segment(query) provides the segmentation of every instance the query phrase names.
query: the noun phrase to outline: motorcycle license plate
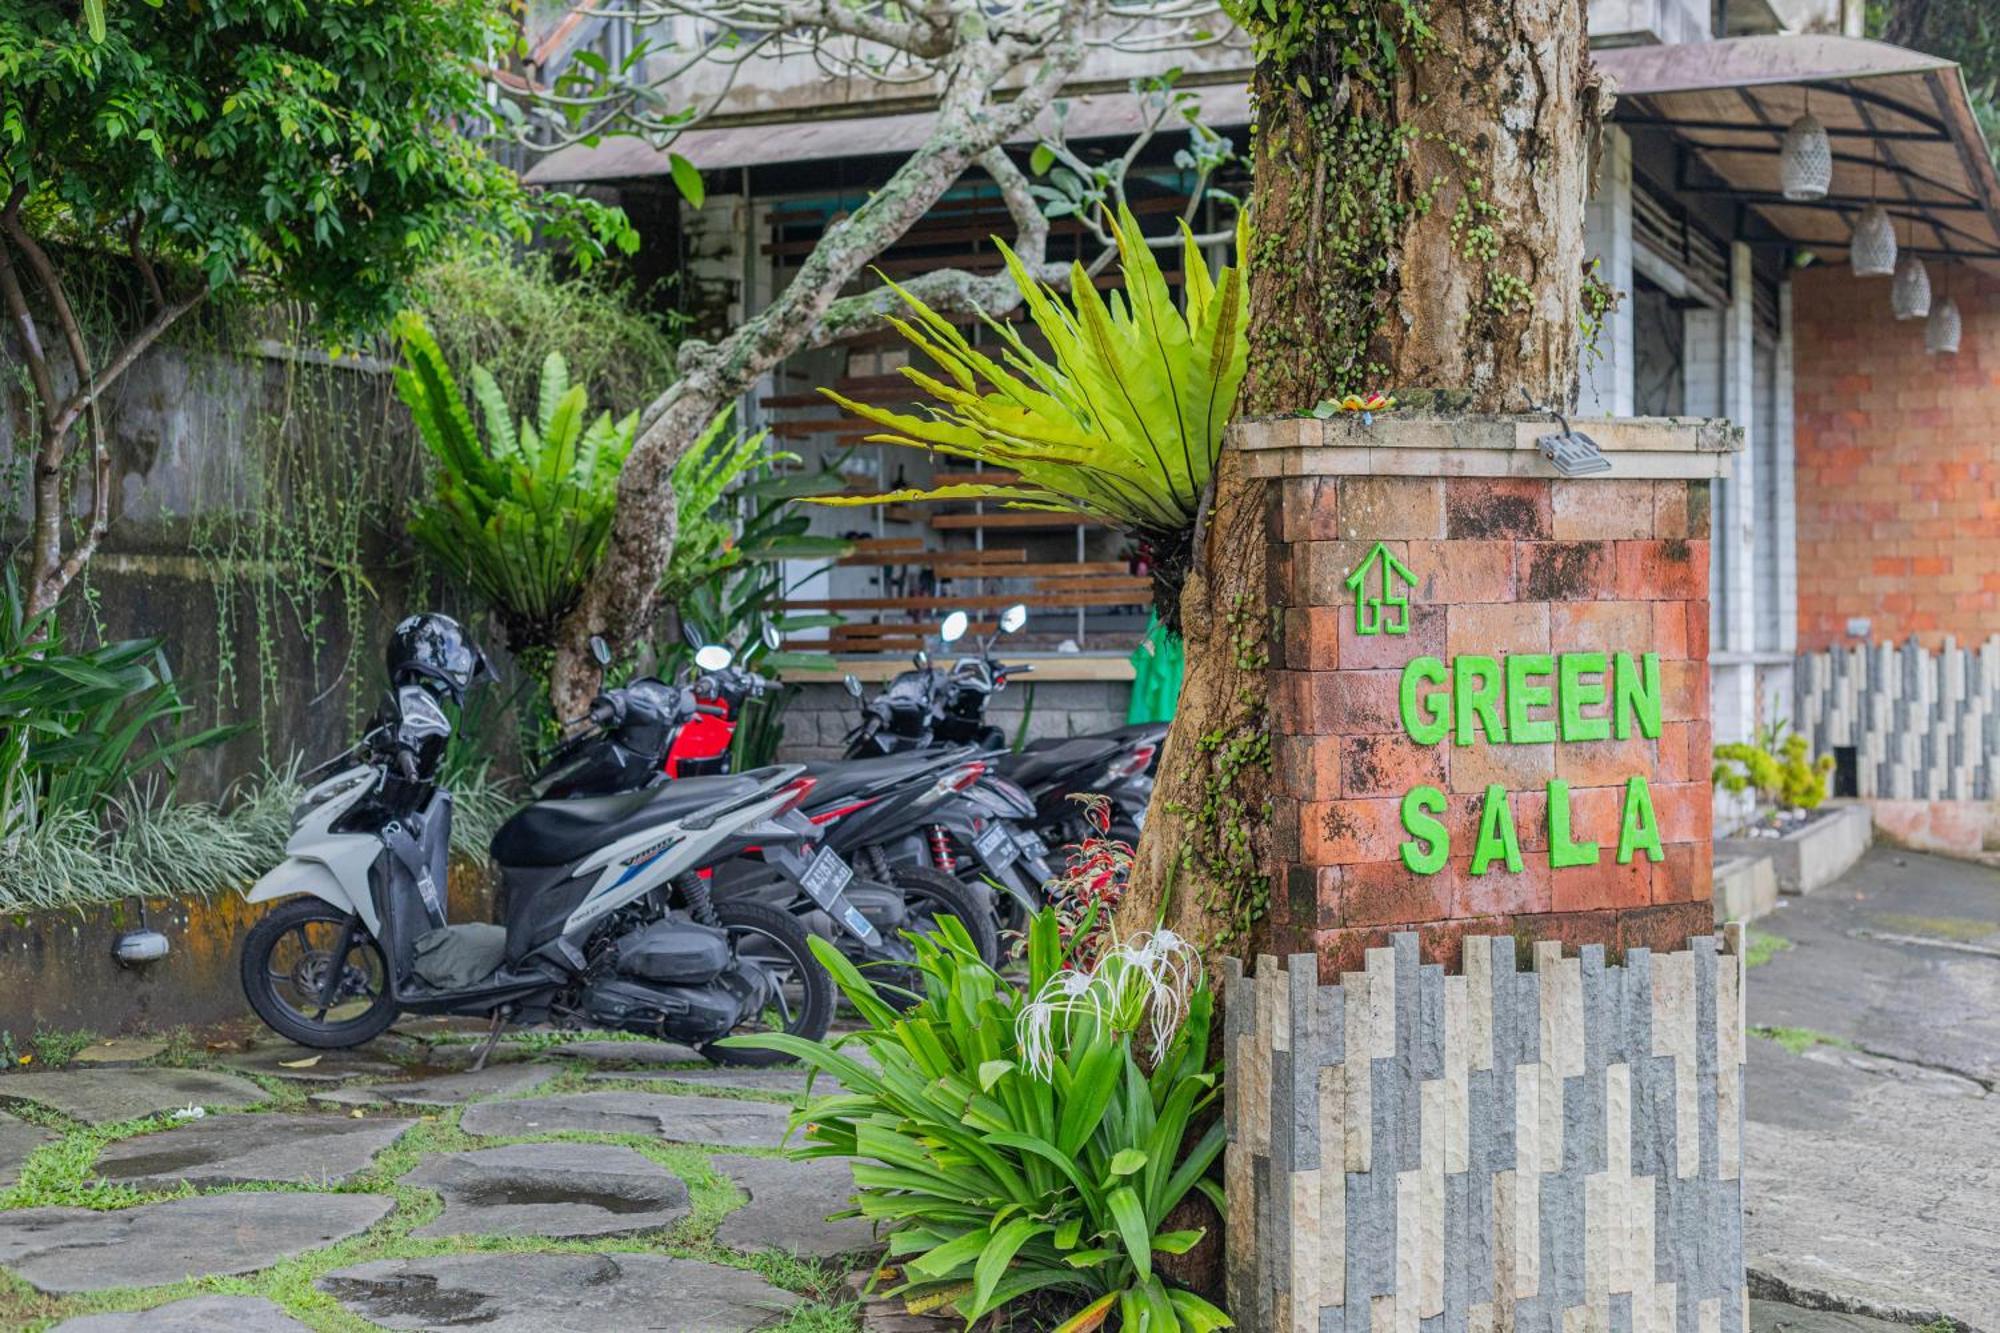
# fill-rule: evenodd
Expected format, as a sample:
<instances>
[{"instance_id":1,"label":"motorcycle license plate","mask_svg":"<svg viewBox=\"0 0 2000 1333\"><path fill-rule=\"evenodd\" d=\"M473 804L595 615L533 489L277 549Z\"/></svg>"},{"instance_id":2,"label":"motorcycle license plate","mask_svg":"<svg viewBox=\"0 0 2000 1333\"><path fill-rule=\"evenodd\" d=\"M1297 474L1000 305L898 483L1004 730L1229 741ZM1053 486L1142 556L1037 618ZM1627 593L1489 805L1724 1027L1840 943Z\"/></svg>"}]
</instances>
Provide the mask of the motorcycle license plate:
<instances>
[{"instance_id":1,"label":"motorcycle license plate","mask_svg":"<svg viewBox=\"0 0 2000 1333\"><path fill-rule=\"evenodd\" d=\"M1043 838L1031 831L1023 831L1019 836L1019 841L1024 854L1035 859L1047 860L1049 849Z\"/></svg>"},{"instance_id":2,"label":"motorcycle license plate","mask_svg":"<svg viewBox=\"0 0 2000 1333\"><path fill-rule=\"evenodd\" d=\"M843 904L841 895L854 876L852 868L832 849L823 847L813 857L801 879L801 884L809 897L823 908L832 911Z\"/></svg>"},{"instance_id":3,"label":"motorcycle license plate","mask_svg":"<svg viewBox=\"0 0 2000 1333\"><path fill-rule=\"evenodd\" d=\"M974 850L984 862L997 869L1012 863L1019 856L1020 849L1009 829L1003 823L991 823L975 837Z\"/></svg>"}]
</instances>

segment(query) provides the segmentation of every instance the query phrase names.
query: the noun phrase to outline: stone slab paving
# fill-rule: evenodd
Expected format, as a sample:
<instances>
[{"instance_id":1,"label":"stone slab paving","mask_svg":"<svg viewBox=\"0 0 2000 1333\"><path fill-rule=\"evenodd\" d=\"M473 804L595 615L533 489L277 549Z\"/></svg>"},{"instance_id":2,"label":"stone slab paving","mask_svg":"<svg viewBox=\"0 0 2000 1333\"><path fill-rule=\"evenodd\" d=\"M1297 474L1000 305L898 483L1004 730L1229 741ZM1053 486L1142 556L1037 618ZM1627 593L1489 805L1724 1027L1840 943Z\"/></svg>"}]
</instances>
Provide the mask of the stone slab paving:
<instances>
[{"instance_id":1,"label":"stone slab paving","mask_svg":"<svg viewBox=\"0 0 2000 1333\"><path fill-rule=\"evenodd\" d=\"M91 1315L70 1319L54 1327L53 1333L290 1333L307 1330L307 1326L288 1316L281 1307L260 1297L209 1295L164 1304L145 1311Z\"/></svg>"},{"instance_id":2,"label":"stone slab paving","mask_svg":"<svg viewBox=\"0 0 2000 1333\"><path fill-rule=\"evenodd\" d=\"M200 1276L245 1274L265 1268L282 1258L319 1248L362 1232L385 1217L395 1205L388 1196L271 1192L196 1196L105 1213L75 1208L43 1208L0 1213L0 1266L43 1292L63 1294L131 1286L157 1286Z\"/></svg>"},{"instance_id":3,"label":"stone slab paving","mask_svg":"<svg viewBox=\"0 0 2000 1333\"><path fill-rule=\"evenodd\" d=\"M619 1072L598 1072L587 1076L590 1081L641 1080L683 1083L694 1086L758 1092L802 1095L806 1093L809 1071L802 1068L706 1068L702 1069L666 1069ZM813 1096L831 1095L840 1090L840 1084L830 1075L821 1075L814 1081Z\"/></svg>"},{"instance_id":4,"label":"stone slab paving","mask_svg":"<svg viewBox=\"0 0 2000 1333\"><path fill-rule=\"evenodd\" d=\"M481 1098L510 1095L527 1091L547 1081L560 1071L550 1066L523 1063L488 1067L483 1070L440 1074L406 1083L387 1083L371 1085L365 1090L382 1100L410 1107L444 1107L460 1105Z\"/></svg>"},{"instance_id":5,"label":"stone slab paving","mask_svg":"<svg viewBox=\"0 0 2000 1333\"><path fill-rule=\"evenodd\" d=\"M702 1057L690 1047L667 1041L629 1041L590 1040L566 1043L549 1049L548 1054L557 1058L601 1065L640 1066L699 1062Z\"/></svg>"},{"instance_id":6,"label":"stone slab paving","mask_svg":"<svg viewBox=\"0 0 2000 1333\"><path fill-rule=\"evenodd\" d=\"M518 1145L433 1157L402 1178L407 1183L436 1189L447 1204L440 1218L414 1233L424 1237L483 1234L570 1238L630 1234L668 1227L689 1212L689 1190L678 1176L629 1148L618 1145L555 1143Z\"/></svg>"},{"instance_id":7,"label":"stone slab paving","mask_svg":"<svg viewBox=\"0 0 2000 1333\"><path fill-rule=\"evenodd\" d=\"M214 1116L167 1130L123 1140L105 1147L95 1167L99 1177L145 1190L170 1190L184 1182L201 1187L263 1182L337 1184L366 1169L378 1153L390 1146L416 1122L409 1119L353 1119L320 1115L247 1115Z\"/></svg>"},{"instance_id":8,"label":"stone slab paving","mask_svg":"<svg viewBox=\"0 0 2000 1333\"><path fill-rule=\"evenodd\" d=\"M525 1136L563 1132L654 1135L673 1141L744 1147L779 1147L784 1140L790 1108L778 1104L731 1099L625 1091L605 1091L478 1103L465 1110L459 1127L476 1136Z\"/></svg>"},{"instance_id":9,"label":"stone slab paving","mask_svg":"<svg viewBox=\"0 0 2000 1333\"><path fill-rule=\"evenodd\" d=\"M2000 960L1923 940L1922 923L2000 922L2000 871L1942 858L1878 848L1841 879L1757 924L1795 944L1748 973L1747 1006L1751 1027L1802 1029L1831 1039L1797 1053L1753 1036L1748 1049L1744 1143L1745 1250L1754 1292L1802 1306L1825 1306L1914 1324L1945 1316L1975 1328L2000 1330L2000 1151L2000 1094ZM1901 939L1885 939L1884 917Z\"/></svg>"},{"instance_id":10,"label":"stone slab paving","mask_svg":"<svg viewBox=\"0 0 2000 1333\"><path fill-rule=\"evenodd\" d=\"M19 1178L20 1167L36 1148L54 1140L55 1135L37 1126L0 1112L0 1187L12 1184Z\"/></svg>"},{"instance_id":11,"label":"stone slab paving","mask_svg":"<svg viewBox=\"0 0 2000 1333\"><path fill-rule=\"evenodd\" d=\"M354 1051L317 1050L282 1042L259 1043L248 1051L220 1055L217 1062L233 1069L304 1083L337 1084L358 1077L393 1077L403 1073L403 1067L372 1047Z\"/></svg>"},{"instance_id":12,"label":"stone slab paving","mask_svg":"<svg viewBox=\"0 0 2000 1333\"><path fill-rule=\"evenodd\" d=\"M71 1059L70 1064L79 1067L106 1067L136 1065L152 1059L164 1052L168 1044L165 1038L135 1037L115 1037L95 1041L78 1051Z\"/></svg>"},{"instance_id":13,"label":"stone slab paving","mask_svg":"<svg viewBox=\"0 0 2000 1333\"><path fill-rule=\"evenodd\" d=\"M727 1247L752 1252L772 1248L810 1258L869 1251L877 1246L871 1225L863 1219L827 1220L831 1214L850 1208L854 1184L849 1163L830 1159L793 1160L718 1154L711 1163L748 1195L749 1201L724 1219L716 1233L716 1240Z\"/></svg>"},{"instance_id":14,"label":"stone slab paving","mask_svg":"<svg viewBox=\"0 0 2000 1333\"><path fill-rule=\"evenodd\" d=\"M604 1333L608 1330L671 1330L675 1333L746 1333L779 1322L799 1298L746 1271L692 1261L645 1254L476 1254L420 1260L380 1261L335 1271L320 1279L318 1286L356 1315L382 1327L397 1330L479 1329L483 1333Z\"/></svg>"},{"instance_id":15,"label":"stone slab paving","mask_svg":"<svg viewBox=\"0 0 2000 1333\"><path fill-rule=\"evenodd\" d=\"M224 1073L162 1068L56 1070L51 1072L0 1077L0 1100L19 1099L47 1107L89 1124L105 1124L178 1110L195 1104L211 1110L243 1108L266 1100L266 1094L250 1081Z\"/></svg>"}]
</instances>

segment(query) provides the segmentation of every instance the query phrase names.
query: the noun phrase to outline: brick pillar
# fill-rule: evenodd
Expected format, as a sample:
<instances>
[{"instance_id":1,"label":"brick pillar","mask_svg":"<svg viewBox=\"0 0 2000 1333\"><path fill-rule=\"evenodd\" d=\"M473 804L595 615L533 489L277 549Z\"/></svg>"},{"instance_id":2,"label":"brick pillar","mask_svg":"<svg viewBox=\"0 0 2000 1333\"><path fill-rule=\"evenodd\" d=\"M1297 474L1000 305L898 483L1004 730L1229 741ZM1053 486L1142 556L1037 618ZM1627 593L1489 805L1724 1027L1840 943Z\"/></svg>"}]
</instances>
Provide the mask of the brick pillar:
<instances>
[{"instance_id":1,"label":"brick pillar","mask_svg":"<svg viewBox=\"0 0 2000 1333\"><path fill-rule=\"evenodd\" d=\"M1549 425L1509 418L1382 418L1375 422L1256 421L1237 428L1252 471L1275 478L1271 598L1282 641L1274 645L1274 747L1280 792L1272 813L1281 862L1273 911L1280 949L1316 954L1324 981L1354 970L1395 931L1416 931L1425 957L1457 971L1462 937L1511 935L1567 944L1671 949L1713 929L1708 674L1709 482L1724 474L1742 435L1730 426L1625 419L1582 424L1615 463L1609 474L1561 480L1534 447Z\"/></svg>"}]
</instances>

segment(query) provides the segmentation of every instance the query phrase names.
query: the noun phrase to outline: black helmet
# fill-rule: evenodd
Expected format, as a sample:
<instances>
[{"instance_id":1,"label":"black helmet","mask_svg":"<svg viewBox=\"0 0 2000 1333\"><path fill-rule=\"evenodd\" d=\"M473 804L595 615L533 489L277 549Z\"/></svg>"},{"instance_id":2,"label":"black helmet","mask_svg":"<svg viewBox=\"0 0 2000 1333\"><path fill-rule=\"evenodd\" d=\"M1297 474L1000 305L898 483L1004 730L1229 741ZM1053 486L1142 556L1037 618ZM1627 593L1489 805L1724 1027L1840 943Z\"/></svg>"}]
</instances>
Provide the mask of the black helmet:
<instances>
[{"instance_id":1,"label":"black helmet","mask_svg":"<svg viewBox=\"0 0 2000 1333\"><path fill-rule=\"evenodd\" d=\"M455 620L442 614L428 613L408 617L395 627L388 644L386 663L392 688L419 682L460 701L468 687L493 675L483 652L471 641Z\"/></svg>"}]
</instances>

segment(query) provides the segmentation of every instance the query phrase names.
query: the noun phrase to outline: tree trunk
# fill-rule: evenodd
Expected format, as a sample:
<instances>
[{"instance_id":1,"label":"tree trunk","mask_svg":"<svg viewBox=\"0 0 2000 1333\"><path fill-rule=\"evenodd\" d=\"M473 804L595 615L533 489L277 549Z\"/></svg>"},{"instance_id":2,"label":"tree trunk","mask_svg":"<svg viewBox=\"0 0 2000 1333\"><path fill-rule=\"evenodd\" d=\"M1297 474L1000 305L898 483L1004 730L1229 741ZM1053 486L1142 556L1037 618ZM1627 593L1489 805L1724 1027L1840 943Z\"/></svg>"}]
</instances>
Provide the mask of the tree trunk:
<instances>
[{"instance_id":1,"label":"tree trunk","mask_svg":"<svg viewBox=\"0 0 2000 1333\"><path fill-rule=\"evenodd\" d=\"M1349 392L1388 389L1404 403L1489 412L1568 403L1575 393L1583 280L1583 211L1589 183L1588 135L1599 114L1599 84L1589 62L1582 0L1470 0L1428 9L1429 36L1404 25L1394 5L1296 6L1285 31L1258 31L1249 369L1240 410L1252 416L1297 415ZM1270 848L1266 798L1287 776L1271 770L1264 709L1275 705L1264 671L1275 639L1265 581L1275 539L1274 486L1244 475L1233 447L1225 449L1207 525L1182 604L1189 670L1122 917L1130 924L1163 920L1211 952L1251 953L1269 944ZM1383 57L1373 24L1395 44L1395 61ZM1358 50L1374 67L1343 64ZM1240 809L1242 824L1216 817Z\"/></svg>"}]
</instances>

